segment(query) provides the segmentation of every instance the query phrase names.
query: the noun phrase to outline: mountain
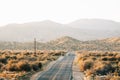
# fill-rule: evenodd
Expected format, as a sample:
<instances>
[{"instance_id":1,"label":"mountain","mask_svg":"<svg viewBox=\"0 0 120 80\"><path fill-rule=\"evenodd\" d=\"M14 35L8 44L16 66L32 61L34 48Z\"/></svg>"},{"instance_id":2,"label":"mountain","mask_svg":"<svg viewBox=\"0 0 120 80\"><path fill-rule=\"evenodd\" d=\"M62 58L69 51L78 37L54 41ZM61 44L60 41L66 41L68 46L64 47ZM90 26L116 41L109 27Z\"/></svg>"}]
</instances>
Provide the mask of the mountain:
<instances>
[{"instance_id":1,"label":"mountain","mask_svg":"<svg viewBox=\"0 0 120 80\"><path fill-rule=\"evenodd\" d=\"M97 30L113 30L120 29L119 26L120 28L120 23L118 22L113 21L111 20L97 19L79 19L81 20L77 20L72 22L66 25L71 26L75 28L87 29L91 29L92 31L92 29Z\"/></svg>"},{"instance_id":2,"label":"mountain","mask_svg":"<svg viewBox=\"0 0 120 80\"><path fill-rule=\"evenodd\" d=\"M104 39L102 41L109 43L120 43L120 37L114 37L110 38Z\"/></svg>"},{"instance_id":3,"label":"mountain","mask_svg":"<svg viewBox=\"0 0 120 80\"><path fill-rule=\"evenodd\" d=\"M1 27L0 28L0 41L24 41L24 42L31 41L35 38L37 38L38 41L47 41L51 40L64 36L73 36L74 38L75 34L78 35L80 34L76 33L77 30L73 28L67 27L62 24L57 23L49 20L44 20L46 21L39 22L35 22L20 24L8 24L7 26Z\"/></svg>"},{"instance_id":4,"label":"mountain","mask_svg":"<svg viewBox=\"0 0 120 80\"><path fill-rule=\"evenodd\" d=\"M22 41L26 42L31 41L35 38L37 38L38 41L47 41L51 40L64 36L69 36L75 38L79 40L92 40L105 38L112 37L119 37L120 33L120 23L108 20L96 19L81 19L68 24L62 24L58 23L48 20L43 21L39 22L32 22L20 24L9 24L5 26L0 27L0 41L17 41L21 42Z\"/></svg>"},{"instance_id":5,"label":"mountain","mask_svg":"<svg viewBox=\"0 0 120 80\"><path fill-rule=\"evenodd\" d=\"M42 41L43 40L48 40L56 38L56 36L61 36L58 34L64 30L66 30L66 28L64 28L62 24L56 23L52 21L47 20L45 21L39 22L35 22L20 24L10 24L6 26L0 28L0 40L5 41L31 41L36 37L37 39Z\"/></svg>"},{"instance_id":6,"label":"mountain","mask_svg":"<svg viewBox=\"0 0 120 80\"><path fill-rule=\"evenodd\" d=\"M79 19L81 20L77 20L68 24L65 25L70 26L78 29L79 31L81 29L85 34L83 35L87 37L85 38L89 38L86 40L93 39L100 39L110 37L119 37L120 35L120 22L110 21L112 20L97 19Z\"/></svg>"}]
</instances>

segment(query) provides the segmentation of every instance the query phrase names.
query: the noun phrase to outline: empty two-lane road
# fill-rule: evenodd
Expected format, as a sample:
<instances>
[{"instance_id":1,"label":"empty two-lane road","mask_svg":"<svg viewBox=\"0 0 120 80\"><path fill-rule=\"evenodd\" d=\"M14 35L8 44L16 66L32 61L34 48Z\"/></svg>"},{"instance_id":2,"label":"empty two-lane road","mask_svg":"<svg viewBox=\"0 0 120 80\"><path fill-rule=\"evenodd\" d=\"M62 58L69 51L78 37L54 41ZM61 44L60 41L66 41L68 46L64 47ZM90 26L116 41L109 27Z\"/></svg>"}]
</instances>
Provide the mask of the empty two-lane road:
<instances>
[{"instance_id":1,"label":"empty two-lane road","mask_svg":"<svg viewBox=\"0 0 120 80\"><path fill-rule=\"evenodd\" d=\"M74 58L74 54L70 53L68 53L63 59L59 60L57 60L57 62L48 70L42 73L37 80L71 80L72 74L72 65Z\"/></svg>"}]
</instances>

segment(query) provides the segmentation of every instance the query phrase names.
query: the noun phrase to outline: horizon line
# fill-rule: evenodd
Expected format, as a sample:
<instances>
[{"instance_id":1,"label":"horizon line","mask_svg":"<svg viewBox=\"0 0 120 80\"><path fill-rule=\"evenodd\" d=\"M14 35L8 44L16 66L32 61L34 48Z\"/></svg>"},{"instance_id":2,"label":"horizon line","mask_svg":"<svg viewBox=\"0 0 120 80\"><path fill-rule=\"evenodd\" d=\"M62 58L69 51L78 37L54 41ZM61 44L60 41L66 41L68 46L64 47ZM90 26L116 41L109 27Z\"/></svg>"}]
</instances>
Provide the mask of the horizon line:
<instances>
[{"instance_id":1,"label":"horizon line","mask_svg":"<svg viewBox=\"0 0 120 80\"><path fill-rule=\"evenodd\" d=\"M69 24L76 21L83 20L105 20L114 22L118 22L119 24L120 21L110 19L98 18L80 18L82 19L78 19L70 21L64 23L64 22L57 21L50 19L39 20L35 21L37 20L30 21L16 22L12 22L1 25L0 23L0 27L3 27L8 25L21 24L33 23L36 22L37 23L38 22L42 22L46 21L47 22L48 21L60 24Z\"/></svg>"}]
</instances>

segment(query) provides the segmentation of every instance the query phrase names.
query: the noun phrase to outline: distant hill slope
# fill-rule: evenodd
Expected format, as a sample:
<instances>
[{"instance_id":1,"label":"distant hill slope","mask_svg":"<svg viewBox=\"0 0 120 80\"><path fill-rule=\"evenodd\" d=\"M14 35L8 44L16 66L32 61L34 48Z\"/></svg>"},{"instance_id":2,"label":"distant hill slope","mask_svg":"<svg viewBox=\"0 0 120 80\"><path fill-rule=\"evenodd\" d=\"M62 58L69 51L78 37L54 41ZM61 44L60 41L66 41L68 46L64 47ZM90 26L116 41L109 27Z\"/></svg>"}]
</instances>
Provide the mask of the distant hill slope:
<instances>
[{"instance_id":1,"label":"distant hill slope","mask_svg":"<svg viewBox=\"0 0 120 80\"><path fill-rule=\"evenodd\" d=\"M99 39L111 37L117 37L115 36L120 37L120 22L110 21L112 20L97 19L79 19L81 20L77 20L72 22L66 25L69 26L79 29L78 30L82 29L81 30L83 31L80 31L85 33L83 34L87 40L92 39L92 40L97 39Z\"/></svg>"},{"instance_id":2,"label":"distant hill slope","mask_svg":"<svg viewBox=\"0 0 120 80\"><path fill-rule=\"evenodd\" d=\"M71 37L67 36L64 36L55 40L51 40L51 41L47 43L52 44L58 45L60 44L71 43L69 44L74 43L80 43L80 41Z\"/></svg>"},{"instance_id":3,"label":"distant hill slope","mask_svg":"<svg viewBox=\"0 0 120 80\"><path fill-rule=\"evenodd\" d=\"M120 43L120 37L115 37L111 38L103 39L102 41L110 43Z\"/></svg>"},{"instance_id":4,"label":"distant hill slope","mask_svg":"<svg viewBox=\"0 0 120 80\"><path fill-rule=\"evenodd\" d=\"M79 19L81 20L77 20L72 22L66 25L68 25L76 28L89 29L93 30L91 29L96 30L115 30L119 29L120 30L119 26L120 28L120 23L118 22L113 21L109 20L99 19Z\"/></svg>"},{"instance_id":5,"label":"distant hill slope","mask_svg":"<svg viewBox=\"0 0 120 80\"><path fill-rule=\"evenodd\" d=\"M96 19L81 19L68 24L62 24L58 23L48 20L43 21L39 22L33 22L21 24L9 24L5 26L1 27L0 28L0 41L32 41L35 37L40 41L47 41L51 40L64 36L70 36L79 40L92 40L105 38L112 37L119 37L120 33L120 23L108 20Z\"/></svg>"},{"instance_id":6,"label":"distant hill slope","mask_svg":"<svg viewBox=\"0 0 120 80\"><path fill-rule=\"evenodd\" d=\"M53 40L49 42L45 43L54 49L59 49L74 50L95 50L110 51L120 51L120 44L119 40L120 42L120 37L110 38L108 38L100 40L96 40L82 41L72 38L72 37L65 36L60 38L59 38L55 40Z\"/></svg>"},{"instance_id":7,"label":"distant hill slope","mask_svg":"<svg viewBox=\"0 0 120 80\"><path fill-rule=\"evenodd\" d=\"M78 48L78 47L81 42L81 41L78 40L68 36L63 36L65 37L61 37L55 40L52 40L46 43L47 45L48 47L48 45L54 49L67 49ZM46 49L47 49L47 48L46 47Z\"/></svg>"},{"instance_id":8,"label":"distant hill slope","mask_svg":"<svg viewBox=\"0 0 120 80\"><path fill-rule=\"evenodd\" d=\"M66 36L59 38L55 40L51 40L51 41L45 43L37 42L37 49L52 50L91 50L89 51L94 50L110 51L120 51L120 41L119 43L120 38L119 37L117 38L118 37L114 38L110 38L99 40L84 41L80 41L71 37L67 36ZM34 47L34 43L32 42L23 42L25 43L17 42L0 42L0 49L14 49L12 50L17 49L32 49L33 51Z\"/></svg>"},{"instance_id":9,"label":"distant hill slope","mask_svg":"<svg viewBox=\"0 0 120 80\"><path fill-rule=\"evenodd\" d=\"M20 24L10 24L6 26L2 27L0 27L0 40L5 41L32 41L35 37L39 40L46 40L44 41L50 40L56 38L56 37L61 35L61 33L65 33L62 31L67 29L61 24L57 23L47 20L45 21L39 22L35 22Z\"/></svg>"}]
</instances>

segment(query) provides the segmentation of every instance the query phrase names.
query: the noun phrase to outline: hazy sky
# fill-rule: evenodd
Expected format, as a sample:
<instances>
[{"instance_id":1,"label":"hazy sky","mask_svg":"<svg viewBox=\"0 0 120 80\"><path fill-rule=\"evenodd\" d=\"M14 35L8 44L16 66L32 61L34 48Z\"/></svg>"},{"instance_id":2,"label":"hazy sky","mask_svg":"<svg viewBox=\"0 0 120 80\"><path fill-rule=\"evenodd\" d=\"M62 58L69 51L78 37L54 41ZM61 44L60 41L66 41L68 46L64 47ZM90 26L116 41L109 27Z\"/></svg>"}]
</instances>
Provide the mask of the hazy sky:
<instances>
[{"instance_id":1,"label":"hazy sky","mask_svg":"<svg viewBox=\"0 0 120 80\"><path fill-rule=\"evenodd\" d=\"M67 23L78 19L87 18L95 18L108 19L118 21L120 22L120 0L0 0L0 25L4 25L10 23L19 23L35 21L49 20L47 19L62 23Z\"/></svg>"}]
</instances>

